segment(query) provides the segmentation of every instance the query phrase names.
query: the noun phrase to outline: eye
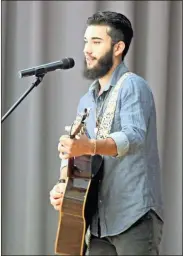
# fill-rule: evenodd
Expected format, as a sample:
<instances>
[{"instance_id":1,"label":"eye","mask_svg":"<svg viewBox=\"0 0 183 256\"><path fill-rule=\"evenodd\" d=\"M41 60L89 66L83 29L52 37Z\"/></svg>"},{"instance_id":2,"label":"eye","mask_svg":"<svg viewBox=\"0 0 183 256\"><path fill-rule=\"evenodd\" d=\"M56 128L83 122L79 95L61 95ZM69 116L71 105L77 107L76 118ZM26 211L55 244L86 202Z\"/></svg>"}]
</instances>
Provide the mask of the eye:
<instances>
[{"instance_id":1,"label":"eye","mask_svg":"<svg viewBox=\"0 0 183 256\"><path fill-rule=\"evenodd\" d=\"M102 42L98 41L95 41L92 43L96 44L100 44Z\"/></svg>"}]
</instances>

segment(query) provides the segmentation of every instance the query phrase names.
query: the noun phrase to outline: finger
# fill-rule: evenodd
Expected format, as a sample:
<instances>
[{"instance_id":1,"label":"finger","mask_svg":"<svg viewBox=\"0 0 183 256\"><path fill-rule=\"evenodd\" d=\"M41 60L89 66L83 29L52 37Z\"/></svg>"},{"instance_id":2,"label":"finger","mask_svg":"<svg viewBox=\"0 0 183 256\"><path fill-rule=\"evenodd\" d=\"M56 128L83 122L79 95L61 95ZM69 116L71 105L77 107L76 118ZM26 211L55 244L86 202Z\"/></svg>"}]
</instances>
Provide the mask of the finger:
<instances>
[{"instance_id":1,"label":"finger","mask_svg":"<svg viewBox=\"0 0 183 256\"><path fill-rule=\"evenodd\" d=\"M72 147L72 146L74 142L74 140L72 139L70 139L70 137L65 138L67 137L61 137L59 143L65 147Z\"/></svg>"},{"instance_id":2,"label":"finger","mask_svg":"<svg viewBox=\"0 0 183 256\"><path fill-rule=\"evenodd\" d=\"M62 145L64 144L59 143L58 146L58 150L59 152L65 154L63 153L68 153L69 149L69 147L67 146Z\"/></svg>"},{"instance_id":3,"label":"finger","mask_svg":"<svg viewBox=\"0 0 183 256\"><path fill-rule=\"evenodd\" d=\"M60 151L61 143L59 141L58 145L57 149L59 150L57 151Z\"/></svg>"},{"instance_id":4,"label":"finger","mask_svg":"<svg viewBox=\"0 0 183 256\"><path fill-rule=\"evenodd\" d=\"M62 140L63 141L70 138L69 135L62 135L59 139L60 142Z\"/></svg>"},{"instance_id":5,"label":"finger","mask_svg":"<svg viewBox=\"0 0 183 256\"><path fill-rule=\"evenodd\" d=\"M53 206L55 210L60 210L62 206L63 202L62 198L58 204L54 204Z\"/></svg>"},{"instance_id":6,"label":"finger","mask_svg":"<svg viewBox=\"0 0 183 256\"><path fill-rule=\"evenodd\" d=\"M62 190L59 186L58 188L57 185L55 186L54 187L50 192L50 196L56 198L62 197L61 196L63 192L63 188Z\"/></svg>"},{"instance_id":7,"label":"finger","mask_svg":"<svg viewBox=\"0 0 183 256\"><path fill-rule=\"evenodd\" d=\"M63 192L58 191L60 192L54 191L53 190L50 194L50 198L51 197L56 199L62 197Z\"/></svg>"},{"instance_id":8,"label":"finger","mask_svg":"<svg viewBox=\"0 0 183 256\"><path fill-rule=\"evenodd\" d=\"M61 198L55 199L52 197L50 197L50 201L52 205L59 205L61 201Z\"/></svg>"},{"instance_id":9,"label":"finger","mask_svg":"<svg viewBox=\"0 0 183 256\"><path fill-rule=\"evenodd\" d=\"M61 204L57 206L54 206L54 209L58 211L61 209Z\"/></svg>"},{"instance_id":10,"label":"finger","mask_svg":"<svg viewBox=\"0 0 183 256\"><path fill-rule=\"evenodd\" d=\"M61 145L60 146L58 151L63 154L66 154L64 153L68 154L69 152L69 148L65 147Z\"/></svg>"},{"instance_id":11,"label":"finger","mask_svg":"<svg viewBox=\"0 0 183 256\"><path fill-rule=\"evenodd\" d=\"M57 206L61 204L61 199L55 199L51 197L50 200L50 201L53 206Z\"/></svg>"},{"instance_id":12,"label":"finger","mask_svg":"<svg viewBox=\"0 0 183 256\"><path fill-rule=\"evenodd\" d=\"M65 183L58 183L55 187L55 191L62 194L65 189L66 185Z\"/></svg>"},{"instance_id":13,"label":"finger","mask_svg":"<svg viewBox=\"0 0 183 256\"><path fill-rule=\"evenodd\" d=\"M62 138L59 142L61 146L66 147L68 147L72 145L73 141L69 138L63 138L65 139Z\"/></svg>"},{"instance_id":14,"label":"finger","mask_svg":"<svg viewBox=\"0 0 183 256\"><path fill-rule=\"evenodd\" d=\"M68 159L69 157L69 155L68 154L64 154L60 153L59 156L59 158L63 160L64 159Z\"/></svg>"}]
</instances>

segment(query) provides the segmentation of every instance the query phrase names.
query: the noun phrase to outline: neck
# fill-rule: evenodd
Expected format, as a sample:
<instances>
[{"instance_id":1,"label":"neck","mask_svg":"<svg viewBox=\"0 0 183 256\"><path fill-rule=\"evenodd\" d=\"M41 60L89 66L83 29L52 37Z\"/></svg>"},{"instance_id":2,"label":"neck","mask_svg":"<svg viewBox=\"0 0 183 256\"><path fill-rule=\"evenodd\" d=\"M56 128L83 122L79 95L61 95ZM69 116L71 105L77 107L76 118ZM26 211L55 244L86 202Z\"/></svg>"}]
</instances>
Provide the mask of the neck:
<instances>
[{"instance_id":1,"label":"neck","mask_svg":"<svg viewBox=\"0 0 183 256\"><path fill-rule=\"evenodd\" d=\"M118 63L114 63L114 64L107 74L101 78L99 80L100 87L100 91L104 91L103 90L105 86L109 81L112 75L112 74L116 68L120 63L121 62L116 62Z\"/></svg>"}]
</instances>

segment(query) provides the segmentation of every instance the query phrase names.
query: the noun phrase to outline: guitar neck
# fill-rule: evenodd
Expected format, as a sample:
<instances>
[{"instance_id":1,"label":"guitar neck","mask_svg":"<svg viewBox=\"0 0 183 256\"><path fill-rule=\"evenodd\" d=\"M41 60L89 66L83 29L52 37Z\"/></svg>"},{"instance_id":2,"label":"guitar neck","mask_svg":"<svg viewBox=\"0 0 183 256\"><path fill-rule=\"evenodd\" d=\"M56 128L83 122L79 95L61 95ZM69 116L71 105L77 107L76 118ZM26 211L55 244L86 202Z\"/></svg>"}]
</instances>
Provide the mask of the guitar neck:
<instances>
[{"instance_id":1,"label":"guitar neck","mask_svg":"<svg viewBox=\"0 0 183 256\"><path fill-rule=\"evenodd\" d=\"M68 166L67 175L70 179L71 178L73 177L74 163L74 158L70 158L68 161Z\"/></svg>"}]
</instances>

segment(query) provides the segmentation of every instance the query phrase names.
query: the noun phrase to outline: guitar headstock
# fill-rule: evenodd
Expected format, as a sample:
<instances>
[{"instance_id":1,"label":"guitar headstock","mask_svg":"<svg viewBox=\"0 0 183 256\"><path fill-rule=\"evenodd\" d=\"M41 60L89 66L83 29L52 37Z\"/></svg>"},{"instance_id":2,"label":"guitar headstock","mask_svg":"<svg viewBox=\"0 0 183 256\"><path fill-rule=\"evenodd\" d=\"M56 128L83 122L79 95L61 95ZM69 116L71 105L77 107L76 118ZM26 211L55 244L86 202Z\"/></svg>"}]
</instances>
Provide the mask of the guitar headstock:
<instances>
[{"instance_id":1,"label":"guitar headstock","mask_svg":"<svg viewBox=\"0 0 183 256\"><path fill-rule=\"evenodd\" d=\"M85 108L83 113L78 114L75 120L71 126L70 133L70 138L75 138L76 135L80 133L84 132L86 120L89 115L90 110L86 108Z\"/></svg>"}]
</instances>

